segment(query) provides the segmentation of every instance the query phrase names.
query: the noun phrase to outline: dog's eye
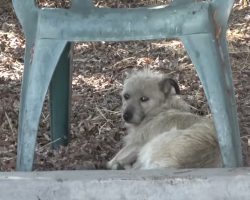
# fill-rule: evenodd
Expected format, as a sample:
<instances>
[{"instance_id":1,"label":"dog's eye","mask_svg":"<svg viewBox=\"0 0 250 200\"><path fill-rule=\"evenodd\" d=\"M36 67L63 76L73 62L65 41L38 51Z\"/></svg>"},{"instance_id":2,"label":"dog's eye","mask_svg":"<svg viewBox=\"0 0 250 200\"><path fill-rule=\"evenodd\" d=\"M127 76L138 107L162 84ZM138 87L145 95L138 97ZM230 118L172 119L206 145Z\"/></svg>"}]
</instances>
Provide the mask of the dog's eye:
<instances>
[{"instance_id":1,"label":"dog's eye","mask_svg":"<svg viewBox=\"0 0 250 200\"><path fill-rule=\"evenodd\" d=\"M126 93L126 94L123 95L124 99L127 100L130 98L130 95Z\"/></svg>"},{"instance_id":2,"label":"dog's eye","mask_svg":"<svg viewBox=\"0 0 250 200\"><path fill-rule=\"evenodd\" d=\"M145 96L142 96L140 99L141 102L145 102L149 100L149 98Z\"/></svg>"}]
</instances>

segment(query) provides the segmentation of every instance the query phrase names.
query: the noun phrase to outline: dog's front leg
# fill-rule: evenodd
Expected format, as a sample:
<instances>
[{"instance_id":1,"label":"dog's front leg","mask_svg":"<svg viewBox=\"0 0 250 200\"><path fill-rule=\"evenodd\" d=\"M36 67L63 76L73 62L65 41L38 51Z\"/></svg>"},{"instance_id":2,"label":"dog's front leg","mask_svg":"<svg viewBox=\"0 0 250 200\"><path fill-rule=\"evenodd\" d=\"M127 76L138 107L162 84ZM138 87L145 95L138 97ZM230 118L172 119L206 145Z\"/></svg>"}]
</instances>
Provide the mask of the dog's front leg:
<instances>
[{"instance_id":1,"label":"dog's front leg","mask_svg":"<svg viewBox=\"0 0 250 200\"><path fill-rule=\"evenodd\" d=\"M114 158L107 163L107 168L110 169L115 169L113 170L128 168L126 167L130 166L136 161L138 152L139 152L139 146L135 145L128 145L124 147L116 154L116 156Z\"/></svg>"}]
</instances>

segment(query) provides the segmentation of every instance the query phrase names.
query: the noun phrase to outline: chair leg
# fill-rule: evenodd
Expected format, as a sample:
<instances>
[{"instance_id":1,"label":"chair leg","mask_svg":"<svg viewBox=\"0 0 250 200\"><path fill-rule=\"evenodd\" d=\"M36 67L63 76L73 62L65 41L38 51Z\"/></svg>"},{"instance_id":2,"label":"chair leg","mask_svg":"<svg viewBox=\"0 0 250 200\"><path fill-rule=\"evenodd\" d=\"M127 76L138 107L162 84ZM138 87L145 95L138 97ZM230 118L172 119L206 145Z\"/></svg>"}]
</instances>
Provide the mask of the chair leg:
<instances>
[{"instance_id":1,"label":"chair leg","mask_svg":"<svg viewBox=\"0 0 250 200\"><path fill-rule=\"evenodd\" d=\"M198 35L185 36L181 38L188 53L192 61L196 67L197 72L201 80L214 118L220 147L223 161L225 167L238 167L242 165L242 159L239 128L237 117L236 105L232 80L232 75L226 43L225 35L223 35L224 39L224 45L211 34L196 34Z\"/></svg>"},{"instance_id":2,"label":"chair leg","mask_svg":"<svg viewBox=\"0 0 250 200\"><path fill-rule=\"evenodd\" d=\"M50 99L51 121L51 129L52 143L52 147L55 148L59 147L59 145L67 145L69 138L69 123L71 103L70 104L71 98L71 83L72 55L71 50L72 52L72 47L71 42L68 42L64 49L64 50L60 58L52 78L50 85Z\"/></svg>"},{"instance_id":3,"label":"chair leg","mask_svg":"<svg viewBox=\"0 0 250 200\"><path fill-rule=\"evenodd\" d=\"M25 53L25 59L30 59L25 61L25 67L23 81L22 85L21 100L21 106L19 116L18 141L17 163L17 167L16 167L18 171L28 171L32 170L38 126L41 113L42 107L47 90L58 60L66 44L66 41L49 40L46 39L42 40L38 40L35 42L34 53L32 56L32 47L29 45Z\"/></svg>"}]
</instances>

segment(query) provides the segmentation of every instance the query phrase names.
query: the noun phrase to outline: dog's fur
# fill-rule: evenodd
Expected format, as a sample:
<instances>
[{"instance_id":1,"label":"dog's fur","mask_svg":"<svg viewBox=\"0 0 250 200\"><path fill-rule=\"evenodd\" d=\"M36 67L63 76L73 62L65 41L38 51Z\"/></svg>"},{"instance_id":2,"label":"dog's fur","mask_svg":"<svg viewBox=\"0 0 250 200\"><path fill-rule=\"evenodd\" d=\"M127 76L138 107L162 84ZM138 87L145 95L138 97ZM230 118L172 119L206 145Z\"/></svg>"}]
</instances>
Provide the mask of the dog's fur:
<instances>
[{"instance_id":1,"label":"dog's fur","mask_svg":"<svg viewBox=\"0 0 250 200\"><path fill-rule=\"evenodd\" d=\"M128 130L128 134L125 138L125 145L112 160L107 163L107 168L112 169L126 168L142 169L171 168L221 167L221 158L214 126L212 120L190 113L190 107L179 95L179 87L175 81L160 74L147 70L132 73L125 81L122 93L123 102L122 111L126 126Z\"/></svg>"}]
</instances>

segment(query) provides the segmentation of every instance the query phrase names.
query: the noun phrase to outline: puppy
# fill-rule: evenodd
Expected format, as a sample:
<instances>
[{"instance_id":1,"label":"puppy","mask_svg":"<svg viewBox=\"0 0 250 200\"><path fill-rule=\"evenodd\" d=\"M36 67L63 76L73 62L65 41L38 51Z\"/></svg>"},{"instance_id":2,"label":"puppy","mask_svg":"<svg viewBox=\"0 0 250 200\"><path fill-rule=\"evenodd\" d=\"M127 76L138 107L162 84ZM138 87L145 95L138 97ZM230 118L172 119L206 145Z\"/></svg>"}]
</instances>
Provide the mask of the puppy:
<instances>
[{"instance_id":1,"label":"puppy","mask_svg":"<svg viewBox=\"0 0 250 200\"><path fill-rule=\"evenodd\" d=\"M222 167L221 157L215 129L213 122L209 119L191 113L189 105L177 95L180 93L178 84L173 80L161 74L147 70L135 72L126 78L122 93L122 112L124 121L127 128L128 134L124 139L124 146L111 161L107 162L107 168L112 169L147 169L170 168L191 168L214 167Z\"/></svg>"}]
</instances>

